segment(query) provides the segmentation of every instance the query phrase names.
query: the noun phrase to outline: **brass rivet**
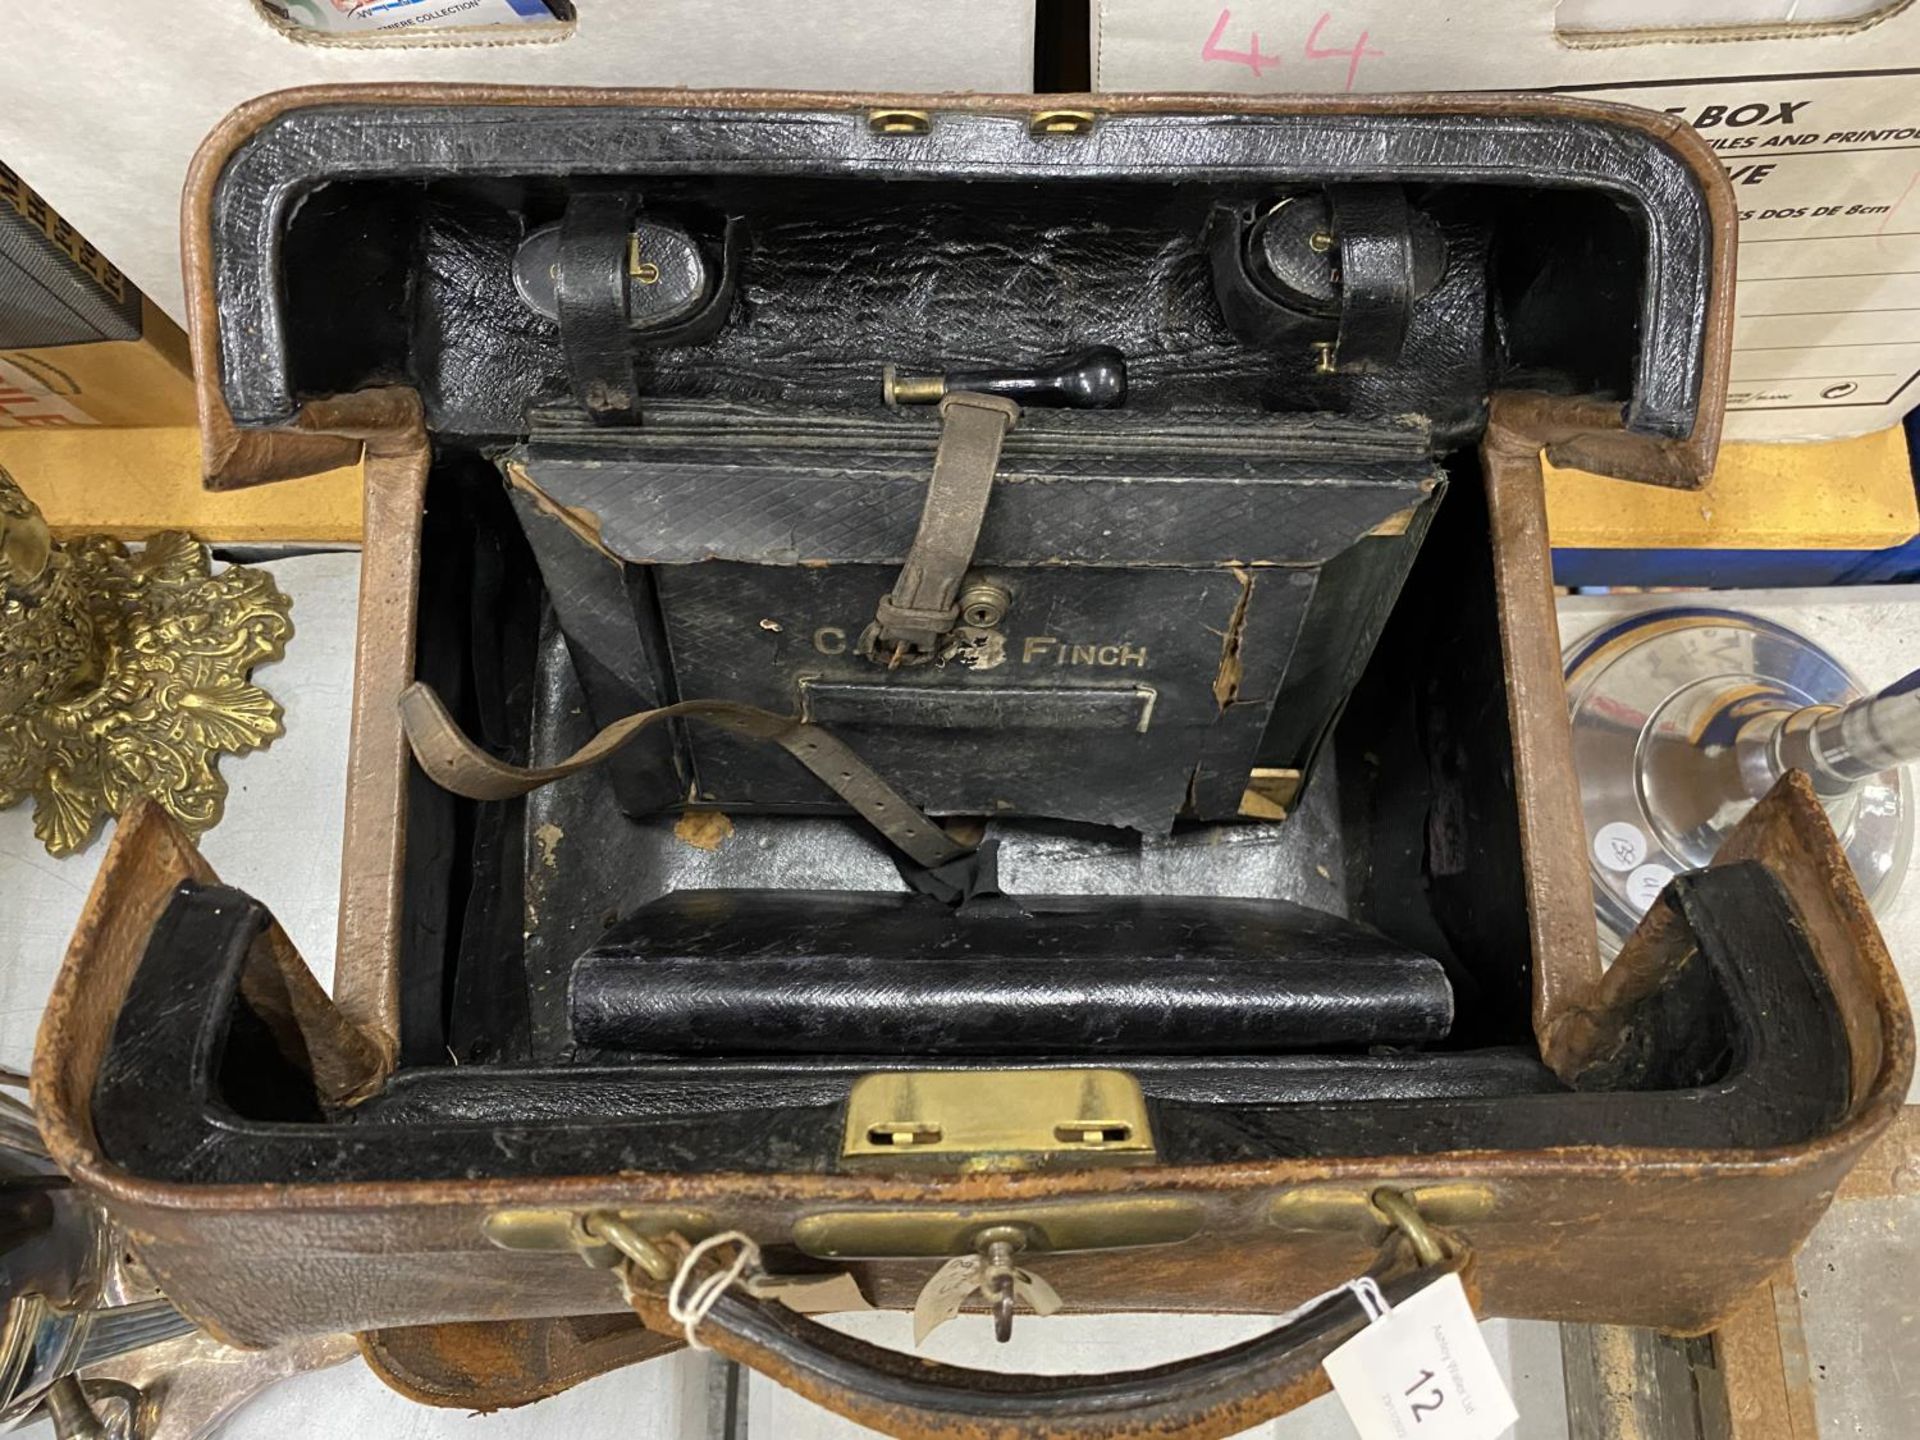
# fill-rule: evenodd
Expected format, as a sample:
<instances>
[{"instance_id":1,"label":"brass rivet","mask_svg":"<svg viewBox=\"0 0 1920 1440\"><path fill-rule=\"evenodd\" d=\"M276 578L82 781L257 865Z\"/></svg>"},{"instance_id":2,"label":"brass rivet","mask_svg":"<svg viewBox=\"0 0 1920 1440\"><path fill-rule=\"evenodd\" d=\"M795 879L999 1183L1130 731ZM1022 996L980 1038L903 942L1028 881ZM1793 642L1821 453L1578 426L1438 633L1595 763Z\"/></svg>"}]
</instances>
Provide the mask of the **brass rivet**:
<instances>
[{"instance_id":1,"label":"brass rivet","mask_svg":"<svg viewBox=\"0 0 1920 1440\"><path fill-rule=\"evenodd\" d=\"M930 131L931 121L929 114L923 111L903 110L877 110L870 113L868 118L869 128L875 133L887 135L924 135Z\"/></svg>"}]
</instances>

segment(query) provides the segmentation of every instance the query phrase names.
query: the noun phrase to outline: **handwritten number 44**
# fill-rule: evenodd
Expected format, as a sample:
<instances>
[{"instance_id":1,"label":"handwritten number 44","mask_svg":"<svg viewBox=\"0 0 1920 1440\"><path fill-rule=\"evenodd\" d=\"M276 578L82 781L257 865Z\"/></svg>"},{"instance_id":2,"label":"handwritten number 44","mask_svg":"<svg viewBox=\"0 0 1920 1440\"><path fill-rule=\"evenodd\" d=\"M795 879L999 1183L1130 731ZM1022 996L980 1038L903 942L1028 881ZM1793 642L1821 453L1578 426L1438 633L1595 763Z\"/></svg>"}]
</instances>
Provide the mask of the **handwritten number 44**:
<instances>
[{"instance_id":1,"label":"handwritten number 44","mask_svg":"<svg viewBox=\"0 0 1920 1440\"><path fill-rule=\"evenodd\" d=\"M1348 62L1344 89L1350 92L1354 89L1361 63L1366 57L1383 57L1384 51L1369 45L1370 33L1363 29L1350 48L1322 44L1323 35L1333 18L1332 12L1323 12L1313 24L1302 46L1303 57L1311 62L1342 58ZM1246 65L1259 78L1266 69L1283 64L1281 55L1264 53L1260 47L1260 37L1257 31L1250 32L1246 50L1229 49L1223 43L1233 15L1230 9L1222 9L1201 51L1203 61Z\"/></svg>"},{"instance_id":2,"label":"handwritten number 44","mask_svg":"<svg viewBox=\"0 0 1920 1440\"><path fill-rule=\"evenodd\" d=\"M1429 1370L1423 1372L1403 1394L1412 1400L1410 1408L1416 1423L1422 1423L1427 1415L1439 1410L1445 1402L1445 1392L1439 1387L1431 1384L1435 1377L1433 1372ZM1416 1399L1412 1398L1424 1386L1428 1387L1423 1397Z\"/></svg>"}]
</instances>

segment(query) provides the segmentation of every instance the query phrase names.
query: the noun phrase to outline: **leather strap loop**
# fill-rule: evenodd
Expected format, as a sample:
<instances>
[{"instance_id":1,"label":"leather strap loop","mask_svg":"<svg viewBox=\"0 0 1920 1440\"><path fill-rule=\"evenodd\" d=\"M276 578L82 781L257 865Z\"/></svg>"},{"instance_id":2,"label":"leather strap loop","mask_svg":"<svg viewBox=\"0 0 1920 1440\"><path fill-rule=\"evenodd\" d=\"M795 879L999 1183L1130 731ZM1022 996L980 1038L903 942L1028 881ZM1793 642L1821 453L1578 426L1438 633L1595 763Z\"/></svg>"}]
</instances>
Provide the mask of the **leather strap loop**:
<instances>
[{"instance_id":1,"label":"leather strap loop","mask_svg":"<svg viewBox=\"0 0 1920 1440\"><path fill-rule=\"evenodd\" d=\"M992 488L1005 435L1012 429L1020 413L1018 405L1006 398L961 391L944 396L939 406L943 429L916 534L891 594L879 602L873 627L863 636L862 653L893 666L909 658L928 659L959 618L958 593L970 565Z\"/></svg>"},{"instance_id":2,"label":"leather strap loop","mask_svg":"<svg viewBox=\"0 0 1920 1440\"><path fill-rule=\"evenodd\" d=\"M1401 360L1411 319L1415 295L1414 241L1410 214L1402 187L1391 184L1335 184L1327 187L1330 223L1338 244L1341 302L1339 328L1333 357L1335 368L1343 372L1363 372L1391 367Z\"/></svg>"},{"instance_id":3,"label":"leather strap loop","mask_svg":"<svg viewBox=\"0 0 1920 1440\"><path fill-rule=\"evenodd\" d=\"M640 417L629 317L627 254L634 202L630 193L589 191L572 195L561 220L555 274L555 301L561 341L575 398L596 424L638 424Z\"/></svg>"},{"instance_id":4,"label":"leather strap loop","mask_svg":"<svg viewBox=\"0 0 1920 1440\"><path fill-rule=\"evenodd\" d=\"M609 724L566 759L545 767L518 767L485 752L461 731L432 687L416 682L400 693L399 708L410 749L429 778L451 792L481 802L508 799L573 774L608 757L651 726L674 717L700 720L739 735L780 745L916 863L931 868L970 853L877 774L844 743L820 727L742 704L713 700L691 700L632 714Z\"/></svg>"}]
</instances>

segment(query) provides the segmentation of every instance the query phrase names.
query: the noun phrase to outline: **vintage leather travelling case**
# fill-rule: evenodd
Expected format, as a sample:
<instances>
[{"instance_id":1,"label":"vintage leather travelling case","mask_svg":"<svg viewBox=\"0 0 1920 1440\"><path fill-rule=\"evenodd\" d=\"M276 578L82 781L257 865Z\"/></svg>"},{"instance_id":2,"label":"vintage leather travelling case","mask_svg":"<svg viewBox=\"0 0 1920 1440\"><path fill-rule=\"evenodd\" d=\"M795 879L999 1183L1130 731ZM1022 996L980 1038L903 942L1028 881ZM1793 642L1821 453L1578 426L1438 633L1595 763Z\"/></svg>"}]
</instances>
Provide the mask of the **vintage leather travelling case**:
<instances>
[{"instance_id":1,"label":"vintage leather travelling case","mask_svg":"<svg viewBox=\"0 0 1920 1440\"><path fill-rule=\"evenodd\" d=\"M262 484L365 456L366 529L338 965L329 999L255 900L221 885L157 810L123 817L46 1016L34 1094L55 1157L116 1215L171 1298L236 1345L349 1328L388 1380L435 1404L514 1404L681 1342L665 1293L708 1237L740 1232L760 1258L699 1320L699 1339L861 1422L895 1434L1226 1435L1314 1394L1319 1360L1366 1319L1343 1294L1245 1346L1131 1375L1025 1378L952 1371L848 1340L782 1302L819 1277L850 1276L871 1303L906 1308L945 1261L972 1253L1000 1311L1015 1269L1043 1276L1068 1309L1284 1312L1370 1268L1392 1294L1463 1268L1486 1313L1707 1330L1791 1253L1908 1090L1912 1027L1886 952L1810 788L1789 776L1709 869L1676 878L1610 969L1597 952L1550 590L1542 458L1653 484L1696 486L1713 464L1727 364L1734 207L1713 154L1669 116L1552 97L1013 99L415 89L294 92L235 114L200 155L184 218L209 484Z\"/></svg>"}]
</instances>

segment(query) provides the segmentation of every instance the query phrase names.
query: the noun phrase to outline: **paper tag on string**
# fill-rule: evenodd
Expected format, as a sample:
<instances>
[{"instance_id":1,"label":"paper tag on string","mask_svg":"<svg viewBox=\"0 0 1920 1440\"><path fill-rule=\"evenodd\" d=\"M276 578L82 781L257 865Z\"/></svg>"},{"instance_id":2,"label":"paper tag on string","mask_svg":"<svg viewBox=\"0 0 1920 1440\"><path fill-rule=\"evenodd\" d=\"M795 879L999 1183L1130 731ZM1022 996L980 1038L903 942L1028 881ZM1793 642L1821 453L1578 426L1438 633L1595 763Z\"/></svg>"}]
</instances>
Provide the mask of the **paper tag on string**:
<instances>
[{"instance_id":1,"label":"paper tag on string","mask_svg":"<svg viewBox=\"0 0 1920 1440\"><path fill-rule=\"evenodd\" d=\"M975 1255L964 1255L947 1261L927 1283L918 1298L913 1314L915 1345L919 1345L936 1329L958 1314L968 1298L979 1288L985 1263Z\"/></svg>"},{"instance_id":2,"label":"paper tag on string","mask_svg":"<svg viewBox=\"0 0 1920 1440\"><path fill-rule=\"evenodd\" d=\"M748 1292L757 1298L777 1300L788 1308L802 1314L838 1313L873 1309L851 1274L843 1272L821 1275L779 1276L762 1275L742 1282Z\"/></svg>"},{"instance_id":3,"label":"paper tag on string","mask_svg":"<svg viewBox=\"0 0 1920 1440\"><path fill-rule=\"evenodd\" d=\"M1327 1357L1324 1367L1361 1440L1492 1440L1517 1422L1518 1415L1457 1275L1448 1274L1410 1296Z\"/></svg>"},{"instance_id":4,"label":"paper tag on string","mask_svg":"<svg viewBox=\"0 0 1920 1440\"><path fill-rule=\"evenodd\" d=\"M935 1330L959 1314L964 1305L980 1288L986 1278L987 1262L977 1255L965 1255L950 1260L937 1271L922 1290L913 1311L915 1344L919 1345ZM1046 1316L1056 1313L1062 1307L1062 1301L1051 1285L1041 1277L1026 1269L1014 1269L1014 1293L1035 1315Z\"/></svg>"}]
</instances>

